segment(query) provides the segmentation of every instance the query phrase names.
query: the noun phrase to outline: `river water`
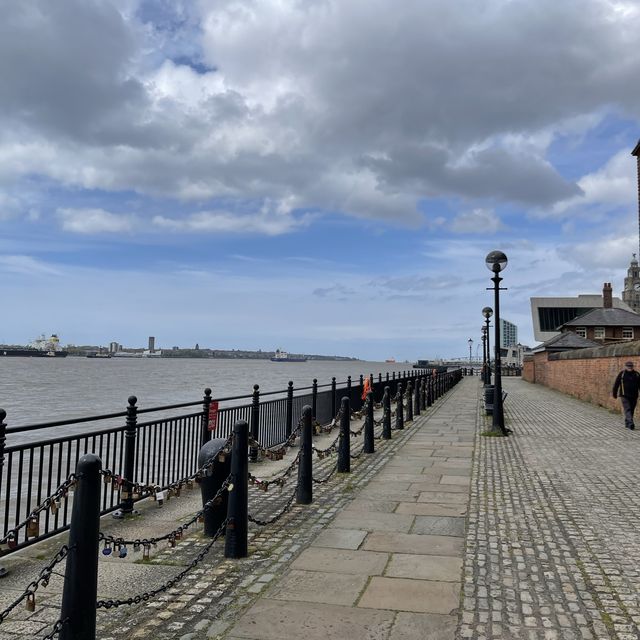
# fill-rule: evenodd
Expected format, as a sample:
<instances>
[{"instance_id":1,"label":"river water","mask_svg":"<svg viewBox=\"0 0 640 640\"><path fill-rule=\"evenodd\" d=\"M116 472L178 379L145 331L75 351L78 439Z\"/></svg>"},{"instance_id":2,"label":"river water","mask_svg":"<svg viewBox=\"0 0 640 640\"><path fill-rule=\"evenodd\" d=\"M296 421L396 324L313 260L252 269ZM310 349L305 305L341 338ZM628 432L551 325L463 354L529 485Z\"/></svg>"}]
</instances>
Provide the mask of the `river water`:
<instances>
[{"instance_id":1,"label":"river water","mask_svg":"<svg viewBox=\"0 0 640 640\"><path fill-rule=\"evenodd\" d=\"M178 359L162 358L127 358L95 359L80 357L54 358L0 357L0 405L7 413L7 426L16 426L125 410L129 395L137 396L140 408L202 399L204 388L211 387L213 398L251 394L254 384L259 384L261 392L284 390L291 379L296 387L311 386L314 377L318 379L318 384L329 383L334 375L339 383L346 381L348 374L356 381L361 374L365 375L408 370L411 364L356 361L309 361L302 363L274 363L267 360Z\"/></svg>"}]
</instances>

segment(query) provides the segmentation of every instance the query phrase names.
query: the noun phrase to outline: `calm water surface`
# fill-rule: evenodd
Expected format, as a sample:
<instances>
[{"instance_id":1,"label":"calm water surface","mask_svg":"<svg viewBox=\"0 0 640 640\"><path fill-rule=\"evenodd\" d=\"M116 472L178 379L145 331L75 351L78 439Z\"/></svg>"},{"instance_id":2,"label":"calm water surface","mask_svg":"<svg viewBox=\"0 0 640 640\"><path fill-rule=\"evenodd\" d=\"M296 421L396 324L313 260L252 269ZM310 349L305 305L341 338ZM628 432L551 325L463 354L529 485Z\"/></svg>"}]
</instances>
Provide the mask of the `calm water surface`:
<instances>
[{"instance_id":1,"label":"calm water surface","mask_svg":"<svg viewBox=\"0 0 640 640\"><path fill-rule=\"evenodd\" d=\"M276 363L260 360L246 360L135 358L92 359L80 357L54 358L17 358L0 358L0 405L7 413L7 425L14 426L119 411L126 409L128 395L137 395L139 408L182 402L200 400L205 387L211 387L214 397L250 394L254 384L259 384L262 392L285 389L290 379L296 387L309 386L316 377L319 384L331 382L331 377L336 376L338 382L346 381L348 374L355 379L362 375L408 370L412 365L404 363L309 361L302 363Z\"/></svg>"}]
</instances>

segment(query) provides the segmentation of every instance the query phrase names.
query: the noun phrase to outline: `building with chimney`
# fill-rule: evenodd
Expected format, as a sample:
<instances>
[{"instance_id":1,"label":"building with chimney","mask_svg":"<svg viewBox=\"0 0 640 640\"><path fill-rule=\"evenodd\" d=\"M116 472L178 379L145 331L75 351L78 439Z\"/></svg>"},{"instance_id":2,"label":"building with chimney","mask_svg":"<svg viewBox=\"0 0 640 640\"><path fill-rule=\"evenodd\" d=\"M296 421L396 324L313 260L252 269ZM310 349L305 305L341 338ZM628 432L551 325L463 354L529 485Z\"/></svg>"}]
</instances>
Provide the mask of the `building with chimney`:
<instances>
[{"instance_id":1,"label":"building with chimney","mask_svg":"<svg viewBox=\"0 0 640 640\"><path fill-rule=\"evenodd\" d=\"M614 308L611 282L603 284L603 307L591 309L561 325L559 329L562 333L571 332L582 338L593 341L601 345L619 342L636 340L640 339L640 315L631 310L619 308Z\"/></svg>"}]
</instances>

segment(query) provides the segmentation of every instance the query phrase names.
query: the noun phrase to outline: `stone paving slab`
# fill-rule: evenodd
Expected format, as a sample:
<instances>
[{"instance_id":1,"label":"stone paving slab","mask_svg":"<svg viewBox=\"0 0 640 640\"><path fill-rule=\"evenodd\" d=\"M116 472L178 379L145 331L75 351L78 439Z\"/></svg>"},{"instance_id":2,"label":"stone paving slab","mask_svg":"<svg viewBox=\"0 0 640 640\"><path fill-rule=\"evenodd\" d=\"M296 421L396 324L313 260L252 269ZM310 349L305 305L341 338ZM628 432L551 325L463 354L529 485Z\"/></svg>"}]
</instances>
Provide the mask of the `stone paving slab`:
<instances>
[{"instance_id":1,"label":"stone paving slab","mask_svg":"<svg viewBox=\"0 0 640 640\"><path fill-rule=\"evenodd\" d=\"M389 554L359 550L353 551L337 549L327 549L310 547L302 552L291 565L293 569L322 570L326 572L334 572L369 576L382 574L389 561Z\"/></svg>"}]
</instances>

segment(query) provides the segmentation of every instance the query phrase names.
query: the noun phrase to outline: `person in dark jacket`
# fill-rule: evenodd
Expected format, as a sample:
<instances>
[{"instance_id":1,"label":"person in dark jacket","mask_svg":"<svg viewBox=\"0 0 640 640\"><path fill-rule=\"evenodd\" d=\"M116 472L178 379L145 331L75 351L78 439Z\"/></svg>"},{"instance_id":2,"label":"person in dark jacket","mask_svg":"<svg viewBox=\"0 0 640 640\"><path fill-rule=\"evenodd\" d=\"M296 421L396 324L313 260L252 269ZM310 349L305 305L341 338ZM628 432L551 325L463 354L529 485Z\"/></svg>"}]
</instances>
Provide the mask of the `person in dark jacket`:
<instances>
[{"instance_id":1,"label":"person in dark jacket","mask_svg":"<svg viewBox=\"0 0 640 640\"><path fill-rule=\"evenodd\" d=\"M625 369L618 374L615 381L612 392L614 398L620 397L621 402L625 419L625 427L632 430L635 430L634 417L634 413L638 398L640 387L640 373L634 370L634 363L630 361L625 363Z\"/></svg>"}]
</instances>

